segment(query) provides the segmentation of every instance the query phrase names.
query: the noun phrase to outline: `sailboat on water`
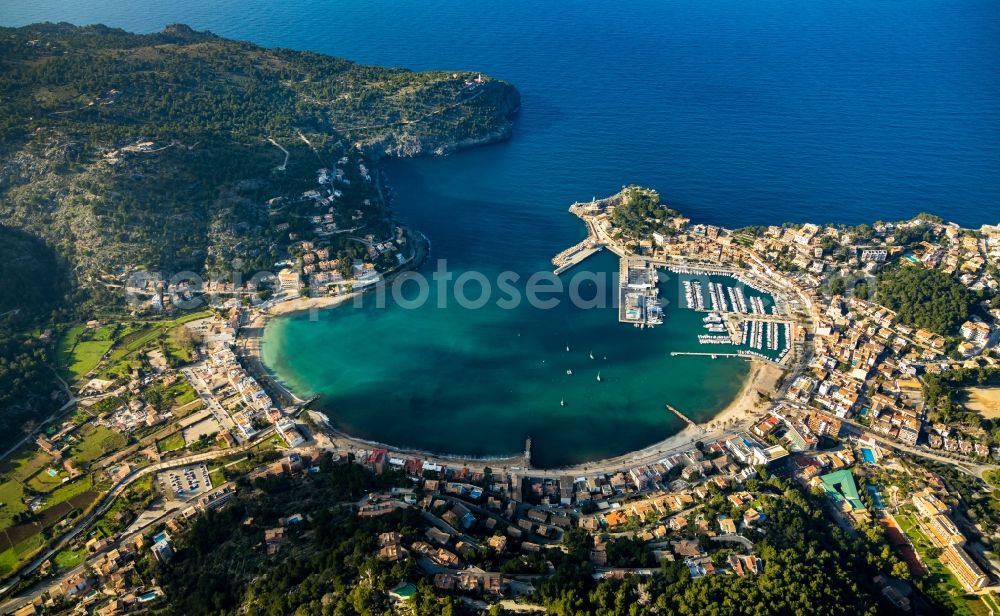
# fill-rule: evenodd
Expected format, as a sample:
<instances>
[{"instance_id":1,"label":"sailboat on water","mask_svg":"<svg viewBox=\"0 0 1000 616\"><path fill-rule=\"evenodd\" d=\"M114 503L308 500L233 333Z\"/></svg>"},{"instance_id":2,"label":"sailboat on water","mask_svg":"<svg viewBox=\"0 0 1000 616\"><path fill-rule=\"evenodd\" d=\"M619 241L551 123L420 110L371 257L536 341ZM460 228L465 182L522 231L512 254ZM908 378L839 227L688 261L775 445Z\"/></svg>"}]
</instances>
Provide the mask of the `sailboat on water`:
<instances>
[{"instance_id":1,"label":"sailboat on water","mask_svg":"<svg viewBox=\"0 0 1000 616\"><path fill-rule=\"evenodd\" d=\"M600 370L597 375L596 380L599 382L603 381L602 380Z\"/></svg>"},{"instance_id":2,"label":"sailboat on water","mask_svg":"<svg viewBox=\"0 0 1000 616\"><path fill-rule=\"evenodd\" d=\"M561 407L562 406L565 406L565 400L563 397L560 402Z\"/></svg>"},{"instance_id":3,"label":"sailboat on water","mask_svg":"<svg viewBox=\"0 0 1000 616\"><path fill-rule=\"evenodd\" d=\"M595 359L592 350L589 354L589 358L592 360L594 360Z\"/></svg>"},{"instance_id":4,"label":"sailboat on water","mask_svg":"<svg viewBox=\"0 0 1000 616\"><path fill-rule=\"evenodd\" d=\"M570 350L570 348L568 344L566 347L566 352L569 352Z\"/></svg>"}]
</instances>

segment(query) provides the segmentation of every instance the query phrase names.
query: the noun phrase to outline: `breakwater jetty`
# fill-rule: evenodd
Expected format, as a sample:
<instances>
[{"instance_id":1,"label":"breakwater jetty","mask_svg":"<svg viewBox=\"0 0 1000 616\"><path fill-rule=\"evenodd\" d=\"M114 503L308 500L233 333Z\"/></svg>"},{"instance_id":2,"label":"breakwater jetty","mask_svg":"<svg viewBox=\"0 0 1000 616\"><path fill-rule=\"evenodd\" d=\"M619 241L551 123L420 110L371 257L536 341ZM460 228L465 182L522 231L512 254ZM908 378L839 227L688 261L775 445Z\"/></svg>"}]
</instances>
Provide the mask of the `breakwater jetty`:
<instances>
[{"instance_id":1,"label":"breakwater jetty","mask_svg":"<svg viewBox=\"0 0 1000 616\"><path fill-rule=\"evenodd\" d=\"M554 257L552 261L555 266L554 274L559 275L590 257L604 248L603 244L595 244L590 237L576 245Z\"/></svg>"},{"instance_id":2,"label":"breakwater jetty","mask_svg":"<svg viewBox=\"0 0 1000 616\"><path fill-rule=\"evenodd\" d=\"M682 413L674 407L667 403L665 406L666 409L674 414L686 423L691 426L697 426L696 422L695 422Z\"/></svg>"},{"instance_id":3,"label":"breakwater jetty","mask_svg":"<svg viewBox=\"0 0 1000 616\"><path fill-rule=\"evenodd\" d=\"M777 359L773 358L761 353L746 350L742 350L737 352L697 352L675 351L670 352L670 356L691 356L710 357L714 359L722 357L727 358L737 358L749 360L757 360L771 364L780 367L785 367L784 362L787 352L783 352Z\"/></svg>"},{"instance_id":4,"label":"breakwater jetty","mask_svg":"<svg viewBox=\"0 0 1000 616\"><path fill-rule=\"evenodd\" d=\"M620 257L626 257L626 252L620 247L599 227L601 223L594 218L621 200L621 194L599 200L595 199L590 202L577 202L570 206L569 211L583 220L587 228L587 237L571 247L557 254L551 261L555 267L554 274L559 275L605 248L609 249Z\"/></svg>"},{"instance_id":5,"label":"breakwater jetty","mask_svg":"<svg viewBox=\"0 0 1000 616\"><path fill-rule=\"evenodd\" d=\"M779 365L786 364L797 327L792 307L782 295L789 290L789 284L768 268L750 265L753 256L719 236L719 229L686 228L687 219L676 219L672 222L681 226L662 230L641 241L625 239L612 222L613 211L631 194L635 187L625 187L621 192L607 198L575 203L568 209L583 221L587 228L586 238L552 258L557 276L602 250L607 249L619 256L618 321L642 328L660 325L666 316L658 286L660 271L665 270L680 277L683 291L681 301L685 308L706 314L703 320L707 333L698 336L698 343L705 345L732 345L739 348L730 353L674 353L678 355L701 355L757 359Z\"/></svg>"}]
</instances>

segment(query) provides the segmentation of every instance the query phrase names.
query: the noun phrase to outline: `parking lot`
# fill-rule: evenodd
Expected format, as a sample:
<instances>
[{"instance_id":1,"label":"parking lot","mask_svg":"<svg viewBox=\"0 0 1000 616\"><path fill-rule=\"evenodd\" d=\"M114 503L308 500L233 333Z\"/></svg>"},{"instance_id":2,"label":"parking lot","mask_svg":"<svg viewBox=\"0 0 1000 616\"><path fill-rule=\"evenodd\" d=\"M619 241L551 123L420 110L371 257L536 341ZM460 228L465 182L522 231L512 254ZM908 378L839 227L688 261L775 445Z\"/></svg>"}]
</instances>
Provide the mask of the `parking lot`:
<instances>
[{"instance_id":1,"label":"parking lot","mask_svg":"<svg viewBox=\"0 0 1000 616\"><path fill-rule=\"evenodd\" d=\"M163 493L176 500L184 500L211 489L211 483L206 465L201 463L167 471L158 475L159 487Z\"/></svg>"}]
</instances>

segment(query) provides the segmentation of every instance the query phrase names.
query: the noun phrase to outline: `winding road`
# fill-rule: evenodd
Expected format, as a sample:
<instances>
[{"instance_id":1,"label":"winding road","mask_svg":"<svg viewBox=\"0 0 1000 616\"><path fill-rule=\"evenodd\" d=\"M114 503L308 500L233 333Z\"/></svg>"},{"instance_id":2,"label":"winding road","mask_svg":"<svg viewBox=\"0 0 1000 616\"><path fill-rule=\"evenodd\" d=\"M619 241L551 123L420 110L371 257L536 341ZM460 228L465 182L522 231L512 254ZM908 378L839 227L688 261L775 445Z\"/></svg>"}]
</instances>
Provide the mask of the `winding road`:
<instances>
[{"instance_id":1,"label":"winding road","mask_svg":"<svg viewBox=\"0 0 1000 616\"><path fill-rule=\"evenodd\" d=\"M176 458L151 465L133 471L117 482L101 500L98 506L82 517L52 545L36 558L6 579L4 587L0 589L0 596L4 595L25 576L32 573L47 560L56 554L85 529L108 510L117 498L133 483L151 473L228 456L245 451L273 432L273 427L259 433L258 439L235 448L213 451Z\"/></svg>"}]
</instances>

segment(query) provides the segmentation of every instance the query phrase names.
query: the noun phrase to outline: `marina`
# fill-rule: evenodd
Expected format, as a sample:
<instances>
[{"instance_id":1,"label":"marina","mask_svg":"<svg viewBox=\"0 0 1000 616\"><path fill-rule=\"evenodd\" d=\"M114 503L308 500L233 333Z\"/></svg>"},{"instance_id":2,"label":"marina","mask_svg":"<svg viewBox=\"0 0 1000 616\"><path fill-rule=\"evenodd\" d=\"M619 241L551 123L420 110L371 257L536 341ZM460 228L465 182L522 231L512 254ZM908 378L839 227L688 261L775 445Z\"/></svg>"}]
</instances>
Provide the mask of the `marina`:
<instances>
[{"instance_id":1,"label":"marina","mask_svg":"<svg viewBox=\"0 0 1000 616\"><path fill-rule=\"evenodd\" d=\"M620 263L619 310L619 321L643 328L662 324L664 315L659 299L658 276L655 265L642 260L623 258Z\"/></svg>"},{"instance_id":2,"label":"marina","mask_svg":"<svg viewBox=\"0 0 1000 616\"><path fill-rule=\"evenodd\" d=\"M699 345L728 346L733 349L732 353L707 353L715 357L732 356L782 363L787 356L791 338L792 318L781 313L776 295L761 282L751 277L725 269L667 266L667 270L681 277L680 288L681 305L688 310L707 313L702 320L702 326L708 332L697 336Z\"/></svg>"},{"instance_id":3,"label":"marina","mask_svg":"<svg viewBox=\"0 0 1000 616\"><path fill-rule=\"evenodd\" d=\"M767 278L754 271L721 264L700 263L696 265L676 259L659 258L635 254L612 236L607 214L622 201L623 192L605 199L574 203L569 209L585 223L588 232L586 238L552 258L556 274L560 274L605 248L619 256L618 321L639 328L653 327L662 323L664 318L663 304L659 294L659 269L679 277L678 295L679 305L692 311L708 313L702 323L707 333L695 335L700 345L733 346L742 357L759 355L770 361L782 361L787 353L791 330L791 318L785 315ZM784 346L780 343L779 324L784 324L785 337Z\"/></svg>"},{"instance_id":4,"label":"marina","mask_svg":"<svg viewBox=\"0 0 1000 616\"><path fill-rule=\"evenodd\" d=\"M697 335L699 345L728 346L734 351L730 354L709 353L714 356L732 356L763 359L774 362L782 362L787 354L792 324L792 318L780 313L777 299L763 284L732 272L717 272L714 268L700 269L689 267L668 267L667 270L680 275L679 293L681 306L689 310L706 313L702 320L702 328L708 332Z\"/></svg>"},{"instance_id":5,"label":"marina","mask_svg":"<svg viewBox=\"0 0 1000 616\"><path fill-rule=\"evenodd\" d=\"M588 237L552 258L555 274L560 274L605 248L619 256L618 321L642 329L662 324L664 319L663 300L660 296L661 273L677 275L678 305L685 309L706 314L701 325L704 332L695 333L696 344L720 348L723 353L708 353L714 357L727 356L762 359L771 362L783 362L787 354L791 337L791 318L784 315L776 295L758 274L721 264L690 264L636 255L619 245L608 233L606 216L608 211L619 203L620 194L605 199L573 204L569 210L586 222Z\"/></svg>"},{"instance_id":6,"label":"marina","mask_svg":"<svg viewBox=\"0 0 1000 616\"><path fill-rule=\"evenodd\" d=\"M657 285L664 318L655 328L627 327L619 322L618 283L604 289L607 307L582 311L565 300L552 310L521 309L526 315L490 304L476 312L453 306L438 310L434 294L420 313L421 326L412 332L418 342L401 346L390 358L368 340L387 337L414 317L403 310L380 311L372 301L355 310L320 310L317 322L304 312L270 320L261 347L266 363L287 386L304 397L319 396L313 407L327 411L335 428L358 438L421 450L484 457L514 455L520 451L526 433L533 436L532 466L546 468L595 460L637 449L674 435L686 425L664 409L663 403L673 403L697 423L708 421L735 400L753 369L746 361L721 357L716 361L671 356L670 351L731 350L724 345L700 346L696 335L712 333L703 328L705 314L683 309L675 299L680 281L654 268L657 277L641 293ZM581 267L616 277L621 270L621 260L609 249L590 256ZM517 320L501 329L482 327L481 322L507 323ZM650 379L649 374L669 374L672 378ZM330 352L347 345L351 353ZM642 272L645 259L632 263ZM438 366L430 375L422 366ZM481 430L487 416L490 429Z\"/></svg>"},{"instance_id":7,"label":"marina","mask_svg":"<svg viewBox=\"0 0 1000 616\"><path fill-rule=\"evenodd\" d=\"M360 437L434 451L453 451L458 438L462 452L477 456L508 455L527 432L544 444L536 454L542 467L604 457L677 432L679 422L664 416L662 402L682 399L693 420L703 422L730 405L750 374L761 368L749 366L747 360L785 367L794 330L780 324L793 322L787 289L765 269L710 262L624 246L609 224L607 210L617 202L618 197L573 205L572 210L587 226L588 236L550 260L559 274L586 261L585 270L619 275L617 284L603 289L606 309L582 310L566 300L551 310L508 310L489 303L483 310L439 309L434 287L411 341L389 360L366 340L390 336L413 318L404 311L383 311L374 319L368 303L363 310L322 312L318 324L304 314L270 322L261 349L267 363L288 386L316 398L318 408L335 408L336 428ZM749 321L759 321L758 348L752 348L742 328L753 329ZM551 430L552 415L567 419L574 429ZM440 367L430 379L420 368L430 360ZM510 328L481 327L483 323L516 323L516 336ZM482 417L492 417L490 431L480 431ZM329 348L352 348L351 354L328 354ZM647 379L649 373L672 374L668 379ZM417 430L433 417L435 430ZM720 361L692 361L686 356L702 356ZM316 350L311 354L298 351L304 347ZM458 213L448 210L448 221Z\"/></svg>"}]
</instances>

